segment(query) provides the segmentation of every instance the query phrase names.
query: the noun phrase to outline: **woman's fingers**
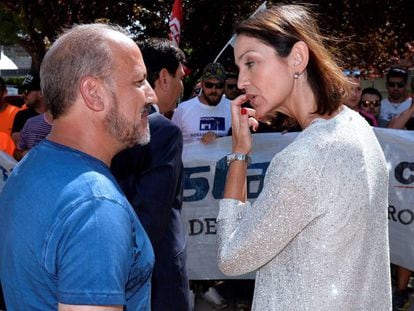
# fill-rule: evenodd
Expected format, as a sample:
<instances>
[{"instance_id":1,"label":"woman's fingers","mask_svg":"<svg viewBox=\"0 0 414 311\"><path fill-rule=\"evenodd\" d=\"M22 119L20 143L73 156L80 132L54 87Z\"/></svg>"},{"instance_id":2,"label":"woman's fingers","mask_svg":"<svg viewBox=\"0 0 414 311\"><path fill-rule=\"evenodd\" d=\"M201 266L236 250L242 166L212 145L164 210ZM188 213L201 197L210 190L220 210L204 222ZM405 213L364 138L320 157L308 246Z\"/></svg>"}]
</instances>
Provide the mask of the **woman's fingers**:
<instances>
[{"instance_id":1,"label":"woman's fingers","mask_svg":"<svg viewBox=\"0 0 414 311\"><path fill-rule=\"evenodd\" d=\"M251 127L254 132L256 132L258 128L259 124L259 123L254 117L250 117L249 120L249 127Z\"/></svg>"}]
</instances>

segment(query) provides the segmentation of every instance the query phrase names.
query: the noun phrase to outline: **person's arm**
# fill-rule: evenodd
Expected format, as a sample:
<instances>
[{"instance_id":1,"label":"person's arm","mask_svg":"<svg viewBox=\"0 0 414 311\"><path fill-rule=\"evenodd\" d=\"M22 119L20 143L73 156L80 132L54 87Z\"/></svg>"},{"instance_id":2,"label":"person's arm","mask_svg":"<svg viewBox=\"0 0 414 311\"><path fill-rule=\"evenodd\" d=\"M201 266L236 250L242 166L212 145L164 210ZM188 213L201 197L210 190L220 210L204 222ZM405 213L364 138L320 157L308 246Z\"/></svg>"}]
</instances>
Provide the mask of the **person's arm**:
<instances>
[{"instance_id":1,"label":"person's arm","mask_svg":"<svg viewBox=\"0 0 414 311\"><path fill-rule=\"evenodd\" d=\"M16 145L18 145L20 138L20 132L12 132L11 137L15 144Z\"/></svg>"},{"instance_id":2,"label":"person's arm","mask_svg":"<svg viewBox=\"0 0 414 311\"><path fill-rule=\"evenodd\" d=\"M249 125L249 117L254 115L254 110L245 108L241 108L241 106L246 100L246 96L242 95L233 101L231 105L232 121L232 152L246 155L250 153L252 146L252 139L249 126L254 122L252 118ZM228 170L224 193L224 198L232 198L244 202L246 199L246 179L247 161L237 161L230 162Z\"/></svg>"},{"instance_id":3,"label":"person's arm","mask_svg":"<svg viewBox=\"0 0 414 311\"><path fill-rule=\"evenodd\" d=\"M404 129L409 119L414 116L414 101L413 101L408 109L398 115L392 119L388 125L388 128L399 129Z\"/></svg>"},{"instance_id":4,"label":"person's arm","mask_svg":"<svg viewBox=\"0 0 414 311\"><path fill-rule=\"evenodd\" d=\"M296 157L292 154L290 157L272 161L268 169L263 189L252 207L249 202L243 203L246 199L246 173L247 165L245 161L235 161L230 164L224 194L224 199L220 201L219 213L217 219L218 261L219 268L225 275L240 275L256 270L265 264L283 250L289 242L321 213L317 195L318 191L318 183L321 179L320 168L314 166L315 159L308 157ZM248 114L241 114L237 99L232 103L233 152L244 154L249 153L252 145L250 134L248 115L253 115L255 110L247 110ZM293 162L302 169L295 169L291 166Z\"/></svg>"},{"instance_id":5,"label":"person's arm","mask_svg":"<svg viewBox=\"0 0 414 311\"><path fill-rule=\"evenodd\" d=\"M13 157L18 161L19 161L31 150L29 149L20 150L19 147L16 147L15 151L14 149Z\"/></svg>"},{"instance_id":6,"label":"person's arm","mask_svg":"<svg viewBox=\"0 0 414 311\"><path fill-rule=\"evenodd\" d=\"M212 131L205 133L201 138L201 142L204 144L208 144L213 142L214 141L218 138L218 135L214 132L210 132Z\"/></svg>"},{"instance_id":7,"label":"person's arm","mask_svg":"<svg viewBox=\"0 0 414 311\"><path fill-rule=\"evenodd\" d=\"M63 207L61 215L56 218L61 220L53 226L47 237L43 262L44 269L51 275L55 275L58 283L57 288L58 301L62 306L67 305L113 306L116 308L126 303L126 286L129 280L133 284L139 285L139 280L145 280L150 273L151 266L147 264L146 259L149 241L140 229L133 225L132 214L128 211L128 207L102 197L96 197L89 200L84 200L76 204Z\"/></svg>"},{"instance_id":8,"label":"person's arm","mask_svg":"<svg viewBox=\"0 0 414 311\"><path fill-rule=\"evenodd\" d=\"M19 162L30 149L27 148L27 135L28 137L30 131L28 128L27 124L26 122L19 134L20 137L19 142L16 146L13 156Z\"/></svg>"},{"instance_id":9,"label":"person's arm","mask_svg":"<svg viewBox=\"0 0 414 311\"><path fill-rule=\"evenodd\" d=\"M24 125L23 114L23 110L20 110L22 111L17 112L14 119L11 134L11 136L16 146L18 145L20 137L20 132L22 129Z\"/></svg>"},{"instance_id":10,"label":"person's arm","mask_svg":"<svg viewBox=\"0 0 414 311\"><path fill-rule=\"evenodd\" d=\"M301 232L318 217L323 213L323 208L320 204L320 195L321 167L315 166L315 159L289 154L277 154L268 167L263 189L251 207L249 202L244 203L240 202L241 194L240 195L241 182L236 179L230 184L236 188L236 195L229 195L232 189L227 187L225 197L230 197L220 201L219 215L217 219L218 257L218 267L225 275L241 275L259 269L277 255ZM241 168L235 165L232 169L237 173Z\"/></svg>"}]
</instances>

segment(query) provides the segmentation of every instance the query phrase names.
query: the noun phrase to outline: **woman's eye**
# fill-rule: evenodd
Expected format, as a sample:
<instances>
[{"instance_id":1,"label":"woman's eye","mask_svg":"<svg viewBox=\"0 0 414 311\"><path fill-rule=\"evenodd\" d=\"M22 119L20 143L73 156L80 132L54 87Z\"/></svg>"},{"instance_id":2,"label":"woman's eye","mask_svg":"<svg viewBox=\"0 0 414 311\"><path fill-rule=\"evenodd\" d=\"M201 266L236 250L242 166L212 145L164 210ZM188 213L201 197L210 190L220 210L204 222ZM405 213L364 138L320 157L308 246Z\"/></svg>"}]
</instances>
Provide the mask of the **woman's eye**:
<instances>
[{"instance_id":1,"label":"woman's eye","mask_svg":"<svg viewBox=\"0 0 414 311\"><path fill-rule=\"evenodd\" d=\"M250 69L254 64L254 62L253 61L249 61L245 63L246 67Z\"/></svg>"}]
</instances>

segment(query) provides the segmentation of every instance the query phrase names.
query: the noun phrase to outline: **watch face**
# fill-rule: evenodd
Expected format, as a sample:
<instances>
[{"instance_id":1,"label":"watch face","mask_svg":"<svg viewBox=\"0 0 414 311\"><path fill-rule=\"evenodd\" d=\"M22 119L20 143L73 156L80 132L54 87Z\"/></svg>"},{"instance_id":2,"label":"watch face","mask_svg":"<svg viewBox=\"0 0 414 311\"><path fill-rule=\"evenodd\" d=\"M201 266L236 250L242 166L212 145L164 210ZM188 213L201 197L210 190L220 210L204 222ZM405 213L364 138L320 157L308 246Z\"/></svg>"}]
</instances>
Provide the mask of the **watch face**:
<instances>
[{"instance_id":1,"label":"watch face","mask_svg":"<svg viewBox=\"0 0 414 311\"><path fill-rule=\"evenodd\" d=\"M245 160L245 155L240 154L236 154L236 157L234 157L238 160Z\"/></svg>"},{"instance_id":2,"label":"watch face","mask_svg":"<svg viewBox=\"0 0 414 311\"><path fill-rule=\"evenodd\" d=\"M246 161L248 164L249 165L251 160L249 156L245 154L232 153L232 154L227 155L227 165L228 165L232 162L236 160L242 161Z\"/></svg>"}]
</instances>

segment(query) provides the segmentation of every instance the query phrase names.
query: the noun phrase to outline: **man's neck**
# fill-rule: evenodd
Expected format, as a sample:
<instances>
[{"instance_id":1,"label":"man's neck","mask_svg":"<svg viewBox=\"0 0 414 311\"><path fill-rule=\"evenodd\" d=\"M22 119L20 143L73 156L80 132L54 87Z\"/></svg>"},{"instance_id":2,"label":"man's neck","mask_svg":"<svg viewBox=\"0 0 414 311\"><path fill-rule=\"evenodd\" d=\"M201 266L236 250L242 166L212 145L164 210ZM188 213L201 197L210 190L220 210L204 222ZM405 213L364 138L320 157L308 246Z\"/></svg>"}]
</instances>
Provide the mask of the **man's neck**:
<instances>
[{"instance_id":1,"label":"man's neck","mask_svg":"<svg viewBox=\"0 0 414 311\"><path fill-rule=\"evenodd\" d=\"M208 105L208 104L203 95L202 94L198 96L198 100L203 104Z\"/></svg>"},{"instance_id":2,"label":"man's neck","mask_svg":"<svg viewBox=\"0 0 414 311\"><path fill-rule=\"evenodd\" d=\"M98 135L105 136L103 128L99 130L93 126L90 130L87 130L79 124L78 126L75 121L71 122L68 120L57 119L53 121L53 126L48 138L49 140L72 148L83 152L102 161L109 167L113 156L124 148L121 148L111 137L107 137L106 144L102 144L103 139L97 139Z\"/></svg>"},{"instance_id":3,"label":"man's neck","mask_svg":"<svg viewBox=\"0 0 414 311\"><path fill-rule=\"evenodd\" d=\"M211 107L216 107L218 104L219 106L219 104L222 99L222 96L220 99L217 103L216 105L210 105L203 95L204 94L202 94L198 96L199 101L203 104Z\"/></svg>"},{"instance_id":4,"label":"man's neck","mask_svg":"<svg viewBox=\"0 0 414 311\"><path fill-rule=\"evenodd\" d=\"M395 105L399 105L406 101L407 99L408 98L403 98L400 100L392 100L392 99L388 97L388 99L390 103Z\"/></svg>"},{"instance_id":5,"label":"man's neck","mask_svg":"<svg viewBox=\"0 0 414 311\"><path fill-rule=\"evenodd\" d=\"M46 111L46 109L45 105L39 105L41 106L37 106L33 107L35 111L39 114L40 114Z\"/></svg>"}]
</instances>

